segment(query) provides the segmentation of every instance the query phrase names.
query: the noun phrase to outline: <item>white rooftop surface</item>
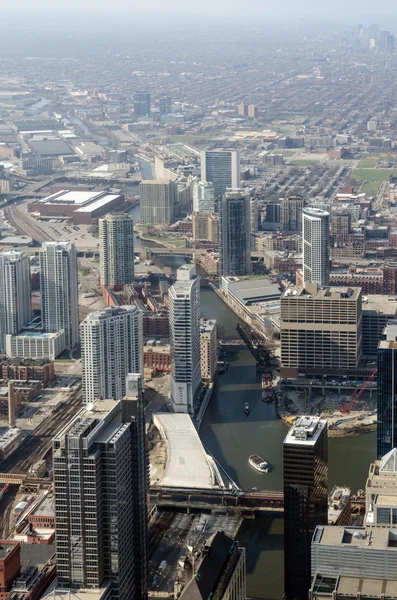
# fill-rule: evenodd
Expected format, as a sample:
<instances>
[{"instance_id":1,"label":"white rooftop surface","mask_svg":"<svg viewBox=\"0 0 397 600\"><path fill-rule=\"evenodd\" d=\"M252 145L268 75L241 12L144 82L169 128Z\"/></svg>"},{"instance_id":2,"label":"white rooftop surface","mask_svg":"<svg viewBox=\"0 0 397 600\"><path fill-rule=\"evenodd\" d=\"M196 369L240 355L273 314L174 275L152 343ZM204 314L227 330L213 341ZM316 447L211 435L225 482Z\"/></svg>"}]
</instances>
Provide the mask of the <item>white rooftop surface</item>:
<instances>
[{"instance_id":1,"label":"white rooftop surface","mask_svg":"<svg viewBox=\"0 0 397 600\"><path fill-rule=\"evenodd\" d=\"M284 441L284 444L303 445L314 445L317 441L323 429L327 427L327 420L322 420L318 417L306 416L301 416L294 424L289 431Z\"/></svg>"},{"instance_id":2,"label":"white rooftop surface","mask_svg":"<svg viewBox=\"0 0 397 600\"><path fill-rule=\"evenodd\" d=\"M111 201L119 197L121 195L117 194L108 194L104 196L85 205L78 209L77 210L76 212L90 212L105 205Z\"/></svg>"},{"instance_id":3,"label":"white rooftop surface","mask_svg":"<svg viewBox=\"0 0 397 600\"><path fill-rule=\"evenodd\" d=\"M44 203L53 202L57 202L61 203L64 202L76 204L76 205L83 204L96 197L101 192L95 191L75 191L61 190L39 201Z\"/></svg>"},{"instance_id":4,"label":"white rooftop surface","mask_svg":"<svg viewBox=\"0 0 397 600\"><path fill-rule=\"evenodd\" d=\"M191 488L210 489L224 487L222 479L214 461L205 451L197 432L189 415L187 414L159 413L153 415L153 421L167 445L167 464L162 478L159 483L164 487Z\"/></svg>"}]
</instances>

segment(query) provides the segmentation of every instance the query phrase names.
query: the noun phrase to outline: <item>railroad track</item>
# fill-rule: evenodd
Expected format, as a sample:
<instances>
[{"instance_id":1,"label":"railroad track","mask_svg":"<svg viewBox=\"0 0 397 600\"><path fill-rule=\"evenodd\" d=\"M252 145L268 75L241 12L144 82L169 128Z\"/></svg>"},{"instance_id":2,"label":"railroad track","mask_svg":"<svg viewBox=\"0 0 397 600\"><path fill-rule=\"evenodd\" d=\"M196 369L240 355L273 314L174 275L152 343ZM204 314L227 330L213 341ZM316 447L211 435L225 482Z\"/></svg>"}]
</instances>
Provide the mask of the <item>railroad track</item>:
<instances>
[{"instance_id":1,"label":"railroad track","mask_svg":"<svg viewBox=\"0 0 397 600\"><path fill-rule=\"evenodd\" d=\"M25 439L17 450L0 465L0 472L6 474L27 474L30 468L36 462L45 456L52 446L52 439L62 426L70 420L82 407L81 401L82 397L82 393L79 389L64 403L59 406Z\"/></svg>"}]
</instances>

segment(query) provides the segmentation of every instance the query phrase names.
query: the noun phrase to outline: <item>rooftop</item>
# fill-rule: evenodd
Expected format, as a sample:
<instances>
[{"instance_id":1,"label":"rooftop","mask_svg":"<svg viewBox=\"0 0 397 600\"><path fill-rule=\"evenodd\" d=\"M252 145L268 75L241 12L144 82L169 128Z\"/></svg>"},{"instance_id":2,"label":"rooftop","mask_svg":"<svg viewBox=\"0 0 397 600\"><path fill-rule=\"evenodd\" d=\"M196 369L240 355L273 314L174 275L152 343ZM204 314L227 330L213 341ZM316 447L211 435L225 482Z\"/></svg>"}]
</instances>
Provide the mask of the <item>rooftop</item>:
<instances>
[{"instance_id":1,"label":"rooftop","mask_svg":"<svg viewBox=\"0 0 397 600\"><path fill-rule=\"evenodd\" d=\"M397 551L397 529L377 527L354 527L332 526L317 526L313 536L313 544L344 547L368 548L373 549Z\"/></svg>"},{"instance_id":2,"label":"rooftop","mask_svg":"<svg viewBox=\"0 0 397 600\"><path fill-rule=\"evenodd\" d=\"M0 560L4 560L9 553L13 550L16 545L16 542L8 540L0 540Z\"/></svg>"},{"instance_id":3,"label":"rooftop","mask_svg":"<svg viewBox=\"0 0 397 600\"><path fill-rule=\"evenodd\" d=\"M48 494L32 512L31 514L37 516L48 516L52 517L55 516L54 505L54 496L49 494Z\"/></svg>"},{"instance_id":4,"label":"rooftop","mask_svg":"<svg viewBox=\"0 0 397 600\"><path fill-rule=\"evenodd\" d=\"M209 489L225 487L215 462L206 452L191 419L187 414L158 413L153 416L153 422L167 446L167 462L164 473L158 484L164 487L174 487Z\"/></svg>"},{"instance_id":5,"label":"rooftop","mask_svg":"<svg viewBox=\"0 0 397 600\"><path fill-rule=\"evenodd\" d=\"M370 311L378 313L383 314L392 318L396 315L397 309L397 304L395 296L388 297L384 295L378 294L372 294L363 296L363 302L362 306L364 314Z\"/></svg>"},{"instance_id":6,"label":"rooftop","mask_svg":"<svg viewBox=\"0 0 397 600\"><path fill-rule=\"evenodd\" d=\"M327 420L322 420L318 417L304 416L297 420L289 431L284 441L284 444L314 445L317 441L321 433L327 426Z\"/></svg>"},{"instance_id":7,"label":"rooftop","mask_svg":"<svg viewBox=\"0 0 397 600\"><path fill-rule=\"evenodd\" d=\"M282 298L295 297L310 298L322 300L325 299L332 299L339 300L343 299L350 300L357 300L361 293L361 287L346 287L342 286L334 287L331 286L321 287L314 283L312 284L306 284L306 286L291 286L286 289L281 296Z\"/></svg>"},{"instance_id":8,"label":"rooftop","mask_svg":"<svg viewBox=\"0 0 397 600\"><path fill-rule=\"evenodd\" d=\"M278 285L272 282L267 278L259 279L242 279L234 281L230 279L228 287L229 291L244 304L250 304L272 299L280 298L281 294Z\"/></svg>"}]
</instances>

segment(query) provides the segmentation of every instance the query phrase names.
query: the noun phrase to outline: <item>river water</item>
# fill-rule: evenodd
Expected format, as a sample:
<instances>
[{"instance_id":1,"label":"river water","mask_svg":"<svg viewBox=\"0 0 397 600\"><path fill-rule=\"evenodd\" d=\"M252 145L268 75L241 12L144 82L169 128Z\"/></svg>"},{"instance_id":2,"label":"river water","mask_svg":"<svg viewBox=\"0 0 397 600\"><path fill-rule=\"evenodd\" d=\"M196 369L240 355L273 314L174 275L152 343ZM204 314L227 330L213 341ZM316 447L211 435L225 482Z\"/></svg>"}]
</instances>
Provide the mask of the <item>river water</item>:
<instances>
[{"instance_id":1,"label":"river water","mask_svg":"<svg viewBox=\"0 0 397 600\"><path fill-rule=\"evenodd\" d=\"M260 378L256 375L255 363L249 351L244 350L237 353L229 353L227 359L230 364L228 372L220 375L200 431L200 436L204 444L227 471L235 482L243 488L258 487L268 489L283 489L282 444L287 430L275 414L275 406L262 403ZM253 521L245 521L238 536L240 544L247 548L247 593L249 597L281 599L283 591L283 519L260 518ZM370 463L376 458L376 433L361 436L329 439L329 488L335 484L348 485L354 492L364 487ZM210 288L202 288L201 293L201 314L208 318L216 318L220 328L220 335L236 336L235 327L238 320L234 314ZM272 464L272 472L263 476L248 465L248 455L258 453ZM252 409L248 417L244 414L243 405L248 401Z\"/></svg>"}]
</instances>

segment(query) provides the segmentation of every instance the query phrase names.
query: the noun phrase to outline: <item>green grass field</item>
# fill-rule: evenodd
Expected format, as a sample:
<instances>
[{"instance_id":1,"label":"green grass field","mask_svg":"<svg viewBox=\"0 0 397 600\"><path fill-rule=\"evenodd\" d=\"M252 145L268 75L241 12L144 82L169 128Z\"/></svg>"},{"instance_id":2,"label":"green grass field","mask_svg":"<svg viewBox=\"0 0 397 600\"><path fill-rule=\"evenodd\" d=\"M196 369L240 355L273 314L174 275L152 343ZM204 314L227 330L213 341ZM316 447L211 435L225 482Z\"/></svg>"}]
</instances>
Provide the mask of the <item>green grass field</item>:
<instances>
[{"instance_id":1,"label":"green grass field","mask_svg":"<svg viewBox=\"0 0 397 600\"><path fill-rule=\"evenodd\" d=\"M378 161L377 157L376 159L372 160L368 159L363 160L358 163L358 167L356 168L360 169L375 168Z\"/></svg>"},{"instance_id":2,"label":"green grass field","mask_svg":"<svg viewBox=\"0 0 397 600\"><path fill-rule=\"evenodd\" d=\"M367 181L369 182L365 183L361 189L361 193L362 191L368 195L376 195L381 185L381 181Z\"/></svg>"},{"instance_id":3,"label":"green grass field","mask_svg":"<svg viewBox=\"0 0 397 600\"><path fill-rule=\"evenodd\" d=\"M353 170L351 174L352 178L358 181L368 180L369 181L388 181L390 174L397 174L397 171L390 169L362 169L356 168L358 169Z\"/></svg>"}]
</instances>

